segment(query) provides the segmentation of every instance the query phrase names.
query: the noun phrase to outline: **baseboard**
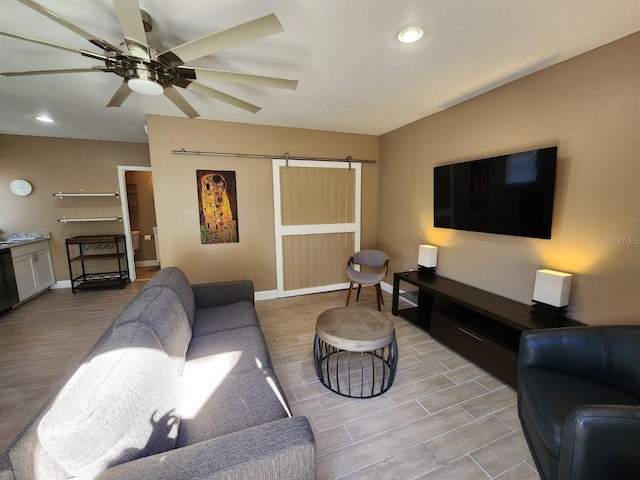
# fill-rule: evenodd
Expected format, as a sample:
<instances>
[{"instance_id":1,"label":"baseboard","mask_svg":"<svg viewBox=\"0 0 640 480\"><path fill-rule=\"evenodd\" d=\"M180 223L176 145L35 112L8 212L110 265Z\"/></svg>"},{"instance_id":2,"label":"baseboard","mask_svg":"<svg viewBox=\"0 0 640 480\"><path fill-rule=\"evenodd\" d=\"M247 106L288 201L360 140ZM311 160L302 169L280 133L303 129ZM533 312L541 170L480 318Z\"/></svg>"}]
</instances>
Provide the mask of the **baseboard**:
<instances>
[{"instance_id":1,"label":"baseboard","mask_svg":"<svg viewBox=\"0 0 640 480\"><path fill-rule=\"evenodd\" d=\"M61 280L63 281L58 281L53 285L49 288L52 289L56 289L71 288L71 281L69 280Z\"/></svg>"},{"instance_id":2,"label":"baseboard","mask_svg":"<svg viewBox=\"0 0 640 480\"><path fill-rule=\"evenodd\" d=\"M349 285L348 283L341 283L343 284L324 285L291 290L288 290L281 293L281 298L286 298L327 292L340 290L344 290L348 289Z\"/></svg>"},{"instance_id":3,"label":"baseboard","mask_svg":"<svg viewBox=\"0 0 640 480\"><path fill-rule=\"evenodd\" d=\"M272 290L270 291L263 291L254 293L255 299L256 301L260 300L264 300L277 299L277 290ZM393 286L390 284L381 281L381 289L386 292L392 294L393 292ZM319 293L323 292L322 287L318 287L317 289L311 289L307 292L301 293L294 295L297 296L315 293ZM344 284L344 286L341 285L338 290L348 289L348 284Z\"/></svg>"},{"instance_id":4,"label":"baseboard","mask_svg":"<svg viewBox=\"0 0 640 480\"><path fill-rule=\"evenodd\" d=\"M134 263L136 267L153 267L160 266L160 262L156 259L152 260L136 261Z\"/></svg>"},{"instance_id":5,"label":"baseboard","mask_svg":"<svg viewBox=\"0 0 640 480\"><path fill-rule=\"evenodd\" d=\"M254 292L254 298L256 301L265 300L276 299L277 297L277 290L272 290L270 291L266 291Z\"/></svg>"}]
</instances>

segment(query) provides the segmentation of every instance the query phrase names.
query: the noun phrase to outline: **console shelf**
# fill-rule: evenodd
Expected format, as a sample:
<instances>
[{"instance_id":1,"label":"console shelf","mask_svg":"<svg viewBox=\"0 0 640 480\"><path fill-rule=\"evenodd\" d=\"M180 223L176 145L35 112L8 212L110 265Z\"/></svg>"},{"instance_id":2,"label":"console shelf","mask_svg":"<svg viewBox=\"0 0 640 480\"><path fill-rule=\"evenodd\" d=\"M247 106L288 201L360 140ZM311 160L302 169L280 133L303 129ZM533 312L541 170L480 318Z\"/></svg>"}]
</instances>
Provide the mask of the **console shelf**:
<instances>
[{"instance_id":1,"label":"console shelf","mask_svg":"<svg viewBox=\"0 0 640 480\"><path fill-rule=\"evenodd\" d=\"M457 351L497 377L515 387L517 380L517 364L520 333L526 330L584 325L579 322L564 318L559 319L532 312L530 306L433 274L420 275L417 271L394 273L394 283L392 313L403 317L430 332L432 337ZM399 309L399 300L407 291L411 292L413 306ZM400 289L401 282L407 284L403 290Z\"/></svg>"}]
</instances>

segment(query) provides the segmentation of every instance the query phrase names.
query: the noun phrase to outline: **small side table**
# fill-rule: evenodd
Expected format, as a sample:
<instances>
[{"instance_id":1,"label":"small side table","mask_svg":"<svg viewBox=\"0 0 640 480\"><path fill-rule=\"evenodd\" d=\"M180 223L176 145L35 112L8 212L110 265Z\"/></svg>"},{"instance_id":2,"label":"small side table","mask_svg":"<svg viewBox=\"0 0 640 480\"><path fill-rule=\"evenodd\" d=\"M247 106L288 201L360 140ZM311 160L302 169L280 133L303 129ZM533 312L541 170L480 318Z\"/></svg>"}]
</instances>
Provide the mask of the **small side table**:
<instances>
[{"instance_id":1,"label":"small side table","mask_svg":"<svg viewBox=\"0 0 640 480\"><path fill-rule=\"evenodd\" d=\"M354 398L371 398L385 393L393 384L397 365L398 355L394 324L387 316L369 307L352 306L329 309L318 316L314 343L314 358L317 375L322 384L332 391L341 395Z\"/></svg>"}]
</instances>

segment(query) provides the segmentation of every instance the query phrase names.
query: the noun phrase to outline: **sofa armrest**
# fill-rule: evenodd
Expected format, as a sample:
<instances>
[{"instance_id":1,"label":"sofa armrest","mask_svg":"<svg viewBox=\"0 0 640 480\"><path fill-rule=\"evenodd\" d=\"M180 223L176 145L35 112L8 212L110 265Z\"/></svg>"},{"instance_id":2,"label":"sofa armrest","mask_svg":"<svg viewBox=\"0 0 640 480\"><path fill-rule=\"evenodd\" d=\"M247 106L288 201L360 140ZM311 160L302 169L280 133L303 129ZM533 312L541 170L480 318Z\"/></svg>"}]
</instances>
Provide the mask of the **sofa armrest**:
<instances>
[{"instance_id":1,"label":"sofa armrest","mask_svg":"<svg viewBox=\"0 0 640 480\"><path fill-rule=\"evenodd\" d=\"M560 455L558 478L570 480L596 480L606 478L640 478L640 457L637 452L640 444L640 406L604 405L588 405L575 408L567 416L564 422Z\"/></svg>"},{"instance_id":2,"label":"sofa armrest","mask_svg":"<svg viewBox=\"0 0 640 480\"><path fill-rule=\"evenodd\" d=\"M279 478L291 480L310 480L316 478L316 451L313 433L306 417L292 417L264 424L227 435L112 467L104 471L98 478L102 480L129 479L142 478L152 480L217 480L237 478L252 480L263 480Z\"/></svg>"},{"instance_id":3,"label":"sofa armrest","mask_svg":"<svg viewBox=\"0 0 640 480\"><path fill-rule=\"evenodd\" d=\"M233 303L244 300L249 300L254 304L254 287L251 280L240 280L236 281L218 282L204 284L192 285L195 299L195 305L196 309L209 308Z\"/></svg>"}]
</instances>

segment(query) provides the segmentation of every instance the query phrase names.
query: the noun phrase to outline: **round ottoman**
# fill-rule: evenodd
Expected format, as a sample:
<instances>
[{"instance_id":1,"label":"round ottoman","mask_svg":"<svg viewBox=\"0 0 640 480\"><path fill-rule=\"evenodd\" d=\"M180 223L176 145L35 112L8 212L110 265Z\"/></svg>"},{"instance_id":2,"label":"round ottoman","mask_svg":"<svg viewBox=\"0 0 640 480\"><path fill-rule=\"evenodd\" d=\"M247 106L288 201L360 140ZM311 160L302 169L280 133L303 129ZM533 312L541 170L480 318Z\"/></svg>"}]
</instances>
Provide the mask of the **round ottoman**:
<instances>
[{"instance_id":1,"label":"round ottoman","mask_svg":"<svg viewBox=\"0 0 640 480\"><path fill-rule=\"evenodd\" d=\"M352 306L332 308L318 315L314 343L314 358L317 375L322 384L334 392L347 397L368 398L377 396L385 392L392 386L397 366L397 347L394 324L387 316L369 307Z\"/></svg>"}]
</instances>

